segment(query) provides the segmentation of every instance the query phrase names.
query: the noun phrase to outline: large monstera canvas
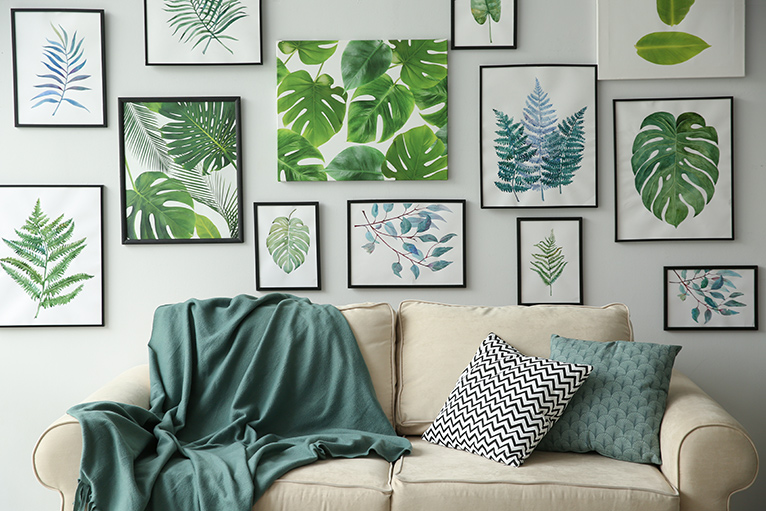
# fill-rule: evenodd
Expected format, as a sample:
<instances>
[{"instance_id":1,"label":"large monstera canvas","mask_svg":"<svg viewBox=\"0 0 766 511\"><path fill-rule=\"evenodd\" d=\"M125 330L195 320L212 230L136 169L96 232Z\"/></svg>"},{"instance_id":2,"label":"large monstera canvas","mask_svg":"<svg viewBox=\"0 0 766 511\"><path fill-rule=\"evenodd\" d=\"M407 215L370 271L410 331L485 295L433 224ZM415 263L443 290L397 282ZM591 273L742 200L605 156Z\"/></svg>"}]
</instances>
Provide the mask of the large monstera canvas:
<instances>
[{"instance_id":1,"label":"large monstera canvas","mask_svg":"<svg viewBox=\"0 0 766 511\"><path fill-rule=\"evenodd\" d=\"M734 237L733 210L732 97L614 100L616 213L616 241L717 239L730 240Z\"/></svg>"},{"instance_id":2,"label":"large monstera canvas","mask_svg":"<svg viewBox=\"0 0 766 511\"><path fill-rule=\"evenodd\" d=\"M280 41L277 46L277 108L278 116L277 179L281 181L412 180L447 180L447 40L366 40L326 41Z\"/></svg>"},{"instance_id":3,"label":"large monstera canvas","mask_svg":"<svg viewBox=\"0 0 766 511\"><path fill-rule=\"evenodd\" d=\"M11 9L12 30L14 91L15 97L14 112L16 126L73 127L106 127L106 92L104 38L104 11L89 9Z\"/></svg>"},{"instance_id":4,"label":"large monstera canvas","mask_svg":"<svg viewBox=\"0 0 766 511\"><path fill-rule=\"evenodd\" d=\"M262 64L261 0L144 0L145 28L145 60L147 65L213 65L220 64L233 65Z\"/></svg>"},{"instance_id":5,"label":"large monstera canvas","mask_svg":"<svg viewBox=\"0 0 766 511\"><path fill-rule=\"evenodd\" d=\"M596 68L592 65L493 65L480 67L480 140L481 202L483 208L593 207L597 206L597 133Z\"/></svg>"},{"instance_id":6,"label":"large monstera canvas","mask_svg":"<svg viewBox=\"0 0 766 511\"><path fill-rule=\"evenodd\" d=\"M0 327L53 326L104 326L103 292L103 187L99 185L66 186L50 185L0 185Z\"/></svg>"},{"instance_id":7,"label":"large monstera canvas","mask_svg":"<svg viewBox=\"0 0 766 511\"><path fill-rule=\"evenodd\" d=\"M240 102L239 97L205 97L199 98L119 98L121 166L122 243L243 242L242 221Z\"/></svg>"}]
</instances>

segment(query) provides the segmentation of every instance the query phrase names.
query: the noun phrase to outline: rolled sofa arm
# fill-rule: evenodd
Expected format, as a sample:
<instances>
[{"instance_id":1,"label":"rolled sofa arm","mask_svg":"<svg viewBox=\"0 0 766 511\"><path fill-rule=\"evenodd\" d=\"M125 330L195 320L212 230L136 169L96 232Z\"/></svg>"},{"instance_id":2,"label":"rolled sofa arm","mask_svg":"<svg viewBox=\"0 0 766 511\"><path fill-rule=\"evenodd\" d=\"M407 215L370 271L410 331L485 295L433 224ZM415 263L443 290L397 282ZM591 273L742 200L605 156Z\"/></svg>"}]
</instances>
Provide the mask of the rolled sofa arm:
<instances>
[{"instance_id":1,"label":"rolled sofa arm","mask_svg":"<svg viewBox=\"0 0 766 511\"><path fill-rule=\"evenodd\" d=\"M69 511L73 509L74 497L77 486L82 448L82 433L78 420L68 415L64 415L51 424L43 433L37 442L33 452L33 468L38 481L46 487L59 492L62 500L62 511ZM150 392L149 365L140 365L126 371L86 398L83 402L104 401L112 401L144 407L148 409Z\"/></svg>"},{"instance_id":2,"label":"rolled sofa arm","mask_svg":"<svg viewBox=\"0 0 766 511\"><path fill-rule=\"evenodd\" d=\"M669 481L680 490L680 511L725 511L729 509L729 500L732 494L748 487L754 482L758 471L759 459L755 446L745 429L737 421L690 379L678 371L674 371L671 379L667 405L660 433L662 460L661 470Z\"/></svg>"}]
</instances>

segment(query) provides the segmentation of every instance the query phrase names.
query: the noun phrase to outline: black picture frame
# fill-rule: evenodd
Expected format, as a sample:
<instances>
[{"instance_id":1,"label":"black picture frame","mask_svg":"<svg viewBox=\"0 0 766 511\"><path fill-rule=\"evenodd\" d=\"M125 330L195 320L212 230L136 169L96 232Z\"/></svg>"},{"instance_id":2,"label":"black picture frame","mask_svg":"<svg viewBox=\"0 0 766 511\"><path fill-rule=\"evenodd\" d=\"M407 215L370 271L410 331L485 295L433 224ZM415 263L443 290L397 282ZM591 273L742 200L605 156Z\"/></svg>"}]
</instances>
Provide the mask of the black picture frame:
<instances>
[{"instance_id":1,"label":"black picture frame","mask_svg":"<svg viewBox=\"0 0 766 511\"><path fill-rule=\"evenodd\" d=\"M262 0L234 0L230 2L219 2L217 8L222 11L212 11L208 4L200 4L200 10L191 4L175 0L143 0L144 14L144 58L146 66L233 65L263 65L263 23ZM200 20L200 27L192 26L193 20ZM173 7L168 12L167 7Z\"/></svg>"},{"instance_id":2,"label":"black picture frame","mask_svg":"<svg viewBox=\"0 0 766 511\"><path fill-rule=\"evenodd\" d=\"M14 106L14 126L19 127L57 127L61 128L84 127L107 127L106 56L105 52L104 9L12 8L11 15Z\"/></svg>"},{"instance_id":3,"label":"black picture frame","mask_svg":"<svg viewBox=\"0 0 766 511\"><path fill-rule=\"evenodd\" d=\"M734 96L711 96L707 97L674 97L613 99L614 152L615 242L705 240L733 240L735 236L734 205ZM688 160L682 163L695 170L694 185L677 170L669 170L654 157L647 162L633 161L635 150L634 145L640 133L646 133L649 129L654 135L650 138L645 135L644 148L676 139L675 134L662 134L665 129L677 130L682 116L696 114L693 124L686 123L691 137L683 148L685 154L698 156L694 164L690 165ZM661 193L660 181L667 182L680 181L684 189L684 198L676 193L672 199ZM710 158L704 155L706 148L714 148L719 157L712 170ZM654 119L664 115L674 118L658 122L663 128ZM653 194L637 190L651 190L650 185L657 189ZM715 131L714 136L704 135L712 127ZM693 199L699 202L695 208L692 203ZM643 184L636 182L643 175ZM687 191L693 193L693 198L687 195ZM702 160L709 161L700 166ZM634 172L634 165L640 165ZM709 188L715 189L711 195Z\"/></svg>"},{"instance_id":4,"label":"black picture frame","mask_svg":"<svg viewBox=\"0 0 766 511\"><path fill-rule=\"evenodd\" d=\"M321 245L320 240L319 201L307 202L254 202L255 264L256 289L276 291L297 290L321 290ZM297 258L304 258L296 264L296 259L286 252L290 250L286 245L285 237L289 232L292 239L297 240L293 242L298 253ZM279 236L279 231L284 235L275 241L276 245L270 246L271 235ZM293 217L294 212L300 211L302 217Z\"/></svg>"},{"instance_id":5,"label":"black picture frame","mask_svg":"<svg viewBox=\"0 0 766 511\"><path fill-rule=\"evenodd\" d=\"M399 288L403 287L440 288L466 288L466 199L387 199L383 200L347 200L348 248L348 288Z\"/></svg>"},{"instance_id":6,"label":"black picture frame","mask_svg":"<svg viewBox=\"0 0 766 511\"><path fill-rule=\"evenodd\" d=\"M583 252L582 217L518 217L517 222L517 301L519 305L553 304L562 305L583 305ZM559 228L558 239L555 232L555 228ZM554 293L553 284L558 284ZM570 265L574 257L574 265Z\"/></svg>"},{"instance_id":7,"label":"black picture frame","mask_svg":"<svg viewBox=\"0 0 766 511\"><path fill-rule=\"evenodd\" d=\"M479 66L479 156L481 209L598 208L598 93L597 66L593 64L505 64ZM542 153L547 146L560 147L562 157L552 158ZM567 129L567 140L562 138L563 129ZM556 161L562 162L558 169L554 168ZM579 148L572 153L575 142Z\"/></svg>"},{"instance_id":8,"label":"black picture frame","mask_svg":"<svg viewBox=\"0 0 766 511\"><path fill-rule=\"evenodd\" d=\"M482 16L483 22L479 22L472 12L470 0L451 0L451 49L455 50L466 49L516 49L518 36L518 0L500 0L501 10L493 16L490 12L476 14ZM493 24L502 23L502 42L494 42L491 30ZM487 27L486 41L479 33L479 28ZM512 18L510 22L506 21L509 11Z\"/></svg>"},{"instance_id":9,"label":"black picture frame","mask_svg":"<svg viewBox=\"0 0 766 511\"><path fill-rule=\"evenodd\" d=\"M717 265L701 266L690 265L686 266L663 266L663 330L758 330L758 265Z\"/></svg>"},{"instance_id":10,"label":"black picture frame","mask_svg":"<svg viewBox=\"0 0 766 511\"><path fill-rule=\"evenodd\" d=\"M0 327L101 327L105 325L104 312L104 185L46 185L0 185L0 314ZM49 250L26 250L36 243L44 244ZM30 281L37 283L40 279L47 283L41 287L36 284L27 290ZM57 293L46 293L45 289L55 289L57 285ZM46 271L55 267L59 269L54 272ZM57 244L56 250L52 250L52 244Z\"/></svg>"},{"instance_id":11,"label":"black picture frame","mask_svg":"<svg viewBox=\"0 0 766 511\"><path fill-rule=\"evenodd\" d=\"M242 168L241 98L232 96L219 97L119 97L121 220L122 244L227 243L244 242ZM203 139L216 140L214 144L202 144ZM221 122L215 125L214 117Z\"/></svg>"}]
</instances>

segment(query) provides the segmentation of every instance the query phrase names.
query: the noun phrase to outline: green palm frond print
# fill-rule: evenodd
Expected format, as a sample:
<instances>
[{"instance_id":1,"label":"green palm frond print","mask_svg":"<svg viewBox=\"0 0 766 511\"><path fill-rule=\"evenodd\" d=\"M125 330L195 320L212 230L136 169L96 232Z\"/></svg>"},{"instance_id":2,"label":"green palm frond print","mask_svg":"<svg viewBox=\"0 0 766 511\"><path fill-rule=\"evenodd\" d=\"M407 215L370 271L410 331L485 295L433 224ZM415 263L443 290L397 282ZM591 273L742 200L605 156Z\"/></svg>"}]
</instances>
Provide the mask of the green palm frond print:
<instances>
[{"instance_id":1,"label":"green palm frond print","mask_svg":"<svg viewBox=\"0 0 766 511\"><path fill-rule=\"evenodd\" d=\"M230 53L234 53L224 42L238 40L225 32L237 21L248 16L245 6L238 0L165 0L165 11L173 15L167 22L173 30L173 36L178 35L181 43L193 43L192 50L203 44L202 52L204 55L214 40Z\"/></svg>"},{"instance_id":2,"label":"green palm frond print","mask_svg":"<svg viewBox=\"0 0 766 511\"><path fill-rule=\"evenodd\" d=\"M552 297L552 286L561 275L568 263L563 254L562 248L557 245L553 228L550 235L534 245L541 252L532 254L531 270L538 274L545 285L549 287L549 293Z\"/></svg>"},{"instance_id":3,"label":"green palm frond print","mask_svg":"<svg viewBox=\"0 0 766 511\"><path fill-rule=\"evenodd\" d=\"M7 257L0 259L0 266L30 297L37 305L35 316L37 318L41 310L68 304L83 290L84 282L94 277L84 273L66 274L70 265L86 247L86 238L71 242L75 227L73 219L64 220L64 214L51 221L41 208L40 199L38 199L32 213L23 226L15 231L19 239L13 240L2 238L3 242L12 250L17 257Z\"/></svg>"}]
</instances>

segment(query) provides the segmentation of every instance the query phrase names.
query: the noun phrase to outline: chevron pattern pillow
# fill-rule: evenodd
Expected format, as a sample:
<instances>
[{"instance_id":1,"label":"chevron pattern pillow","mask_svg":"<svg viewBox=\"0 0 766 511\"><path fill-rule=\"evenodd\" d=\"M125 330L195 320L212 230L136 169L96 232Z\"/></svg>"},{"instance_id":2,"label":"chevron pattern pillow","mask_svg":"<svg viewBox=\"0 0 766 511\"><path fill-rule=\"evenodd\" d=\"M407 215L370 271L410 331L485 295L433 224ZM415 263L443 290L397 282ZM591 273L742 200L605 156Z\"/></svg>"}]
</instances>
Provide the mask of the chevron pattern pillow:
<instances>
[{"instance_id":1,"label":"chevron pattern pillow","mask_svg":"<svg viewBox=\"0 0 766 511\"><path fill-rule=\"evenodd\" d=\"M520 466L564 411L568 402L586 380L592 369L590 365L565 363L523 355L492 332L481 344L470 363L460 376L453 390L431 426L425 432L421 438L429 442L473 453L510 466Z\"/></svg>"}]
</instances>

